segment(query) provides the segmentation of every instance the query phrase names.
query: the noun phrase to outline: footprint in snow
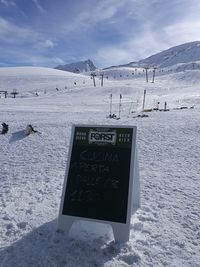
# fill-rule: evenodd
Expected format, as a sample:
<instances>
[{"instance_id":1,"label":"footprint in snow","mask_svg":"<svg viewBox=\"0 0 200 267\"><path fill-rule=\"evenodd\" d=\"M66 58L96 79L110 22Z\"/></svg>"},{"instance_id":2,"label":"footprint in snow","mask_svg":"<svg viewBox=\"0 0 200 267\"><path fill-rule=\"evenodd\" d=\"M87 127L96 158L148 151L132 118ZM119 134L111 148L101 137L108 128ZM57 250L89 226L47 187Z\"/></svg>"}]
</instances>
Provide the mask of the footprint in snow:
<instances>
[{"instance_id":1,"label":"footprint in snow","mask_svg":"<svg viewBox=\"0 0 200 267\"><path fill-rule=\"evenodd\" d=\"M120 258L120 259L130 266L131 266L135 263L139 263L141 259L141 257L137 254L128 254L126 255L122 255Z\"/></svg>"},{"instance_id":2,"label":"footprint in snow","mask_svg":"<svg viewBox=\"0 0 200 267\"><path fill-rule=\"evenodd\" d=\"M19 222L21 223L17 223L17 227L22 230L26 229L27 225L27 222Z\"/></svg>"}]
</instances>

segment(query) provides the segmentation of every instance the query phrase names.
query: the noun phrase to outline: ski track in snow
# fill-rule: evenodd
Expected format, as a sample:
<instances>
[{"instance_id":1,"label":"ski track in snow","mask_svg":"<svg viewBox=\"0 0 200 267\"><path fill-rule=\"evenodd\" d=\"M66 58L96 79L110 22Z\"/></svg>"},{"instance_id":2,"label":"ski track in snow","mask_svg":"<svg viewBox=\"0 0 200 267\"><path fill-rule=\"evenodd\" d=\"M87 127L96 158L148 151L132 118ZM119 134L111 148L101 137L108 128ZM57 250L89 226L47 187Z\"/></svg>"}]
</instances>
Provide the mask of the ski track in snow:
<instances>
[{"instance_id":1,"label":"ski track in snow","mask_svg":"<svg viewBox=\"0 0 200 267\"><path fill-rule=\"evenodd\" d=\"M53 88L47 95L14 99L0 99L0 107L1 121L7 122L10 127L8 134L0 136L1 155L0 162L0 267L7 267L96 267L159 266L182 267L200 267L200 167L199 163L200 155L200 128L199 124L200 110L198 104L195 109L179 110L172 110L168 112L151 112L148 118L133 118L136 114L129 112L131 100L125 105L125 99L131 99L133 88L135 96L142 95L143 90L148 86L142 81L130 81L127 86L127 81L110 81L102 88L98 86L94 88L86 83L89 89L85 93L85 87L56 93ZM110 226L95 227L92 223L77 222L73 225L70 236L56 231L57 220L67 159L72 123L128 125L135 125L139 128L137 135L141 185L141 208L133 215L131 224L130 241L125 243L114 243ZM105 118L109 113L109 101L108 97L111 92L115 96L113 108L116 114L118 110L118 94L123 93L121 120L116 121ZM29 122L42 133L20 138L18 133L23 130ZM160 89L168 84L163 77L156 85L155 97L163 97ZM177 97L173 99L173 107L179 99L179 88L173 92L174 88L169 88L169 99L172 92ZM190 104L195 101L199 104L199 98L191 98L187 97ZM153 89L153 85L149 84L149 91ZM195 95L198 90L194 88ZM181 99L184 104L188 102ZM186 93L187 84L184 89Z\"/></svg>"}]
</instances>

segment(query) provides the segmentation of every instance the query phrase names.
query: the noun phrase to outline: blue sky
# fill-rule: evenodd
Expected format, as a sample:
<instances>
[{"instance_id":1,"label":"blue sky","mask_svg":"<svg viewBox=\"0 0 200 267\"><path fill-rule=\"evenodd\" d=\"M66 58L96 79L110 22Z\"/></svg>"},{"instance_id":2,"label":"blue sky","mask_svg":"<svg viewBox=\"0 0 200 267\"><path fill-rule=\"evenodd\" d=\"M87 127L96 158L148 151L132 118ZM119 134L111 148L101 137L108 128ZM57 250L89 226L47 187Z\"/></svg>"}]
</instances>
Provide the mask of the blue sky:
<instances>
[{"instance_id":1,"label":"blue sky","mask_svg":"<svg viewBox=\"0 0 200 267\"><path fill-rule=\"evenodd\" d=\"M13 66L41 66L50 67L82 60L91 59L97 67L104 67L126 63L144 58L168 48L187 42L196 41L200 40L200 0L0 0L0 67Z\"/></svg>"}]
</instances>

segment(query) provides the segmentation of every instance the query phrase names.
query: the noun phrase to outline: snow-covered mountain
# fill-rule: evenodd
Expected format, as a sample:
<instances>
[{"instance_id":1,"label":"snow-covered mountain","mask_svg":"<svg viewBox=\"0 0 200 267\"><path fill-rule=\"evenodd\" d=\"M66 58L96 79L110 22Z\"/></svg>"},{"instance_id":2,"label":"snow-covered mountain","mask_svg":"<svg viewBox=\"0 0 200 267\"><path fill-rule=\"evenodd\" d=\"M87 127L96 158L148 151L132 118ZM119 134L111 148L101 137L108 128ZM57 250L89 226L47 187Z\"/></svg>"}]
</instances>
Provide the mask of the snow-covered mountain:
<instances>
[{"instance_id":1,"label":"snow-covered mountain","mask_svg":"<svg viewBox=\"0 0 200 267\"><path fill-rule=\"evenodd\" d=\"M81 73L85 72L94 71L96 70L96 68L92 61L89 59L85 61L81 61L77 62L64 65L60 65L55 67L55 69L67 71L77 73Z\"/></svg>"},{"instance_id":2,"label":"snow-covered mountain","mask_svg":"<svg viewBox=\"0 0 200 267\"><path fill-rule=\"evenodd\" d=\"M200 60L200 41L195 41L197 42L192 42L173 47L169 49L159 53L151 56L145 59L138 62L139 65L144 66L156 66L162 68L168 67L180 63L186 63L198 61Z\"/></svg>"},{"instance_id":3,"label":"snow-covered mountain","mask_svg":"<svg viewBox=\"0 0 200 267\"><path fill-rule=\"evenodd\" d=\"M188 69L195 69L199 68L200 54L200 41L194 41L196 42L191 42L176 46L163 51L149 57L145 59L138 61L131 62L127 64L116 66L114 67L152 67L163 68L167 68L171 67L175 65L179 68L178 69L174 68L174 71L180 71ZM182 65L183 63L183 67L182 69Z\"/></svg>"},{"instance_id":4,"label":"snow-covered mountain","mask_svg":"<svg viewBox=\"0 0 200 267\"><path fill-rule=\"evenodd\" d=\"M172 47L168 49L153 55L149 57L138 61L134 61L127 64L112 66L103 69L105 75L108 71L112 70L114 76L121 72L121 68L127 68L131 71L130 75L138 74L140 72L144 74L144 67L147 67L151 69L158 68L157 75L162 75L172 73L180 72L190 70L196 70L200 69L200 41L194 41L196 42L191 42ZM91 60L85 60L87 61L82 61L64 65L58 65L55 69L67 71L75 73L88 73L88 74L92 71L97 71L98 73L98 69ZM134 68L136 72L134 74Z\"/></svg>"}]
</instances>

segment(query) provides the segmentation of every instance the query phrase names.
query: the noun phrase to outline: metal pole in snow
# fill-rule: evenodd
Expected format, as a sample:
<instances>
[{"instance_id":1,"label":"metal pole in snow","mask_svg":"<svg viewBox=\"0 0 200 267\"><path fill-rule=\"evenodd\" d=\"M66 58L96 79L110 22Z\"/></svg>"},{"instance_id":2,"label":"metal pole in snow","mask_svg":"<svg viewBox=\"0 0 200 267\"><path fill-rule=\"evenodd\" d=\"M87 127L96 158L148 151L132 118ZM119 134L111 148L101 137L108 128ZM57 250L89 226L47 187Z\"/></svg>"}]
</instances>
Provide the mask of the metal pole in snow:
<instances>
[{"instance_id":1,"label":"metal pole in snow","mask_svg":"<svg viewBox=\"0 0 200 267\"><path fill-rule=\"evenodd\" d=\"M101 86L103 86L103 80L104 74L101 74Z\"/></svg>"},{"instance_id":2,"label":"metal pole in snow","mask_svg":"<svg viewBox=\"0 0 200 267\"><path fill-rule=\"evenodd\" d=\"M154 67L153 72L152 84L153 82L154 84L155 75L156 67Z\"/></svg>"},{"instance_id":3,"label":"metal pole in snow","mask_svg":"<svg viewBox=\"0 0 200 267\"><path fill-rule=\"evenodd\" d=\"M110 119L112 115L112 94L110 94Z\"/></svg>"},{"instance_id":4,"label":"metal pole in snow","mask_svg":"<svg viewBox=\"0 0 200 267\"><path fill-rule=\"evenodd\" d=\"M139 99L137 99L136 104L136 113L138 111Z\"/></svg>"},{"instance_id":5,"label":"metal pole in snow","mask_svg":"<svg viewBox=\"0 0 200 267\"><path fill-rule=\"evenodd\" d=\"M146 77L146 81L148 84L148 71L149 67L145 67Z\"/></svg>"},{"instance_id":6,"label":"metal pole in snow","mask_svg":"<svg viewBox=\"0 0 200 267\"><path fill-rule=\"evenodd\" d=\"M167 107L167 102L165 100L164 107L164 111L166 111Z\"/></svg>"},{"instance_id":7,"label":"metal pole in snow","mask_svg":"<svg viewBox=\"0 0 200 267\"><path fill-rule=\"evenodd\" d=\"M146 90L145 88L144 92L143 103L142 111L144 111L145 102Z\"/></svg>"},{"instance_id":8,"label":"metal pole in snow","mask_svg":"<svg viewBox=\"0 0 200 267\"><path fill-rule=\"evenodd\" d=\"M94 73L92 73L91 76L93 80L94 86L95 87L96 87L95 78L96 74Z\"/></svg>"},{"instance_id":9,"label":"metal pole in snow","mask_svg":"<svg viewBox=\"0 0 200 267\"><path fill-rule=\"evenodd\" d=\"M122 95L120 94L119 109L119 117L120 119L121 107L121 103Z\"/></svg>"},{"instance_id":10,"label":"metal pole in snow","mask_svg":"<svg viewBox=\"0 0 200 267\"><path fill-rule=\"evenodd\" d=\"M94 74L93 77L94 87L96 87L95 78Z\"/></svg>"}]
</instances>

